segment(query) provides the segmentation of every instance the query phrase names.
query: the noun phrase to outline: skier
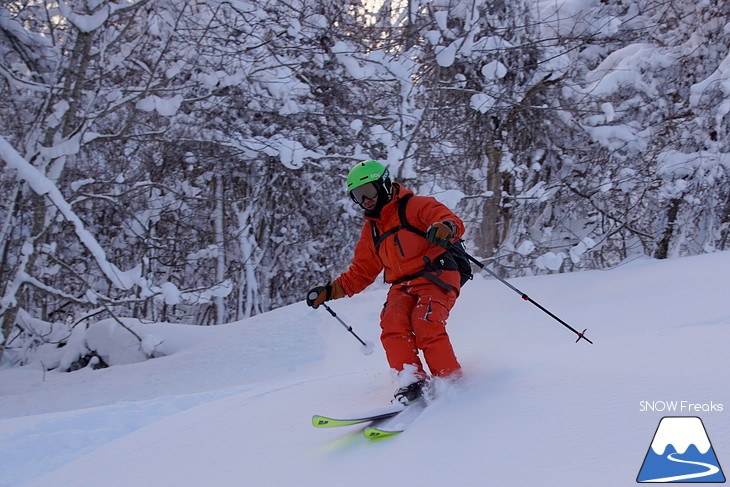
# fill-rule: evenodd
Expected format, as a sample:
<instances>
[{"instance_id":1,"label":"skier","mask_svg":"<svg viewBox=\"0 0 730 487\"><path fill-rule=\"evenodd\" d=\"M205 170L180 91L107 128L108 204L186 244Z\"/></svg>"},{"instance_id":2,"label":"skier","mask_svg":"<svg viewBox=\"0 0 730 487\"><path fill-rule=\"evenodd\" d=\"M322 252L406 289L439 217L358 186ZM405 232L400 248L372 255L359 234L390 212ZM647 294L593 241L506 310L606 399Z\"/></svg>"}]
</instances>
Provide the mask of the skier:
<instances>
[{"instance_id":1,"label":"skier","mask_svg":"<svg viewBox=\"0 0 730 487\"><path fill-rule=\"evenodd\" d=\"M368 160L357 164L348 174L347 187L350 196L364 211L365 219L350 268L328 284L314 287L307 294L307 304L316 309L323 302L357 294L373 283L383 268L385 281L391 284L380 318L381 340L390 366L395 372L399 387L393 399L406 405L426 393L428 376L418 355L421 349L431 375L457 380L462 372L446 330L446 320L459 294L462 279L453 255L446 248L464 234L463 222L445 206L432 197L418 196L398 183L391 181L387 167L378 161Z\"/></svg>"}]
</instances>

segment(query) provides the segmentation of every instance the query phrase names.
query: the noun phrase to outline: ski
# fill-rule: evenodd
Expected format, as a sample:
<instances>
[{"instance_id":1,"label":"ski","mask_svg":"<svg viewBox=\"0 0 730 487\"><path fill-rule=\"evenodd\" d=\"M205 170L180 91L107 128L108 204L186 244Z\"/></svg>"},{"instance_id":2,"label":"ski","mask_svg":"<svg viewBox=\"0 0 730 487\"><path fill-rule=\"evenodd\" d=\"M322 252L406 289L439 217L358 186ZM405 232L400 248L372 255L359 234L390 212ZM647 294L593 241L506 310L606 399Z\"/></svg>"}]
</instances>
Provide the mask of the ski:
<instances>
[{"instance_id":1,"label":"ski","mask_svg":"<svg viewBox=\"0 0 730 487\"><path fill-rule=\"evenodd\" d=\"M366 422L389 419L404 411L404 406L399 404L394 404L389 406L378 408L371 411L346 417L342 417L338 418L320 415L313 415L312 420L313 426L319 428L326 428L347 426Z\"/></svg>"},{"instance_id":2,"label":"ski","mask_svg":"<svg viewBox=\"0 0 730 487\"><path fill-rule=\"evenodd\" d=\"M378 438L388 437L397 435L405 431L408 426L417 418L426 407L426 402L421 399L410 404L401 412L382 420L371 426L366 428L363 432L364 436L371 439Z\"/></svg>"}]
</instances>

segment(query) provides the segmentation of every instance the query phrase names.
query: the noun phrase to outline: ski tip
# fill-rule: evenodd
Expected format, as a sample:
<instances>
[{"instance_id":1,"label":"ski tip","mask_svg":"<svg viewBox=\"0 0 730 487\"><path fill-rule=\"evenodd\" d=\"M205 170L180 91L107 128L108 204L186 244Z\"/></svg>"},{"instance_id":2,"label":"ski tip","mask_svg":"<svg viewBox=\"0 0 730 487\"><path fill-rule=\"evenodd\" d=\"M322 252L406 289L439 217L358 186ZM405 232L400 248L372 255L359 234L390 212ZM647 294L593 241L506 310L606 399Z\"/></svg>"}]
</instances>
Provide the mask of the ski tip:
<instances>
[{"instance_id":1,"label":"ski tip","mask_svg":"<svg viewBox=\"0 0 730 487\"><path fill-rule=\"evenodd\" d=\"M367 438L370 439L387 438L395 436L401 433L401 431L389 431L383 430L376 428L367 428L363 431L363 435Z\"/></svg>"},{"instance_id":2,"label":"ski tip","mask_svg":"<svg viewBox=\"0 0 730 487\"><path fill-rule=\"evenodd\" d=\"M322 416L316 415L312 417L312 425L317 428L332 428L337 427L348 426L360 423L366 421L362 419L346 420L330 418Z\"/></svg>"},{"instance_id":3,"label":"ski tip","mask_svg":"<svg viewBox=\"0 0 730 487\"><path fill-rule=\"evenodd\" d=\"M320 428L324 427L328 427L330 422L329 418L327 418L317 415L313 415L312 418L312 426Z\"/></svg>"},{"instance_id":4,"label":"ski tip","mask_svg":"<svg viewBox=\"0 0 730 487\"><path fill-rule=\"evenodd\" d=\"M348 426L360 423L366 421L363 419L336 419L323 416L319 415L314 415L312 418L312 425L317 428L331 428L344 426Z\"/></svg>"}]
</instances>

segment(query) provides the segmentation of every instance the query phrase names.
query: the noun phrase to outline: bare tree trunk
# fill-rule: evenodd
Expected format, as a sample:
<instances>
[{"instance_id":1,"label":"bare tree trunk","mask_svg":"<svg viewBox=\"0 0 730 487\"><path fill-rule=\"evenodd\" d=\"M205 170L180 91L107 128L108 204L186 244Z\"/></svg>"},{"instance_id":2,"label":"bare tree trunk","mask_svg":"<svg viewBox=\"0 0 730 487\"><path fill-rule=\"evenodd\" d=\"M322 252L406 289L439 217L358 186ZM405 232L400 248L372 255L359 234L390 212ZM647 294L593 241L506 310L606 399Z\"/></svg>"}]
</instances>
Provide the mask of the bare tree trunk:
<instances>
[{"instance_id":1,"label":"bare tree trunk","mask_svg":"<svg viewBox=\"0 0 730 487\"><path fill-rule=\"evenodd\" d=\"M676 198L670 201L669 209L667 211L667 222L661 240L658 242L657 247L654 253L654 258L661 259L665 259L669 257L669 252L671 241L674 236L677 225L677 219L682 199Z\"/></svg>"},{"instance_id":2,"label":"bare tree trunk","mask_svg":"<svg viewBox=\"0 0 730 487\"><path fill-rule=\"evenodd\" d=\"M499 169L502 159L502 151L495 146L494 141L490 140L487 145L486 152L487 175L486 184L486 189L489 195L484 204L482 220L480 226L481 249L482 253L485 257L491 257L496 251L501 243L503 234L501 231L502 224L500 215L501 211L501 204L502 176Z\"/></svg>"},{"instance_id":3,"label":"bare tree trunk","mask_svg":"<svg viewBox=\"0 0 730 487\"><path fill-rule=\"evenodd\" d=\"M217 283L222 283L226 278L225 255L224 216L224 205L223 198L224 194L223 187L223 177L219 172L215 178L216 184L215 196L216 200L214 214L214 223L215 239L217 248L216 267L216 279ZM227 320L225 302L225 296L217 296L214 298L216 307L216 325L224 324Z\"/></svg>"},{"instance_id":4,"label":"bare tree trunk","mask_svg":"<svg viewBox=\"0 0 730 487\"><path fill-rule=\"evenodd\" d=\"M41 195L34 194L31 196L34 213L34 219L31 234L25 241L23 246L22 257L14 276L10 284L11 288L15 288L12 300L7 305L3 304L0 308L0 319L2 334L2 341L0 344L0 360L5 350L6 344L14 326L20 306L19 302L25 289L26 276L30 275L37 258L37 253L35 250L35 243L42 235L45 229L46 215L46 209L45 198Z\"/></svg>"}]
</instances>

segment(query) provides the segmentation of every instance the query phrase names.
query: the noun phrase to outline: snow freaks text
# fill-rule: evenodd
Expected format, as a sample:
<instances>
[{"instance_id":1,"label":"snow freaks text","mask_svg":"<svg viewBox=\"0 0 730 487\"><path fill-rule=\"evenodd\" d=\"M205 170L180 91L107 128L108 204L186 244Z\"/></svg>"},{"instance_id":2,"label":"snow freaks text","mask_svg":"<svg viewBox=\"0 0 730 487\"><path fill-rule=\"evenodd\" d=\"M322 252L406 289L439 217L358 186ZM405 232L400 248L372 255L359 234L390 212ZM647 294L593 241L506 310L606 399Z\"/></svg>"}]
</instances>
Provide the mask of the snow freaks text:
<instances>
[{"instance_id":1,"label":"snow freaks text","mask_svg":"<svg viewBox=\"0 0 730 487\"><path fill-rule=\"evenodd\" d=\"M659 412L682 413L717 412L722 412L724 408L723 404L711 401L708 403L699 403L683 400L678 400L666 401L662 400L656 401L646 401L642 400L639 404L639 412Z\"/></svg>"}]
</instances>

